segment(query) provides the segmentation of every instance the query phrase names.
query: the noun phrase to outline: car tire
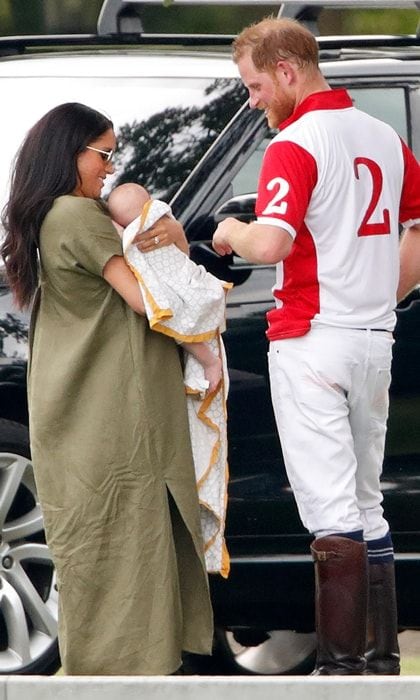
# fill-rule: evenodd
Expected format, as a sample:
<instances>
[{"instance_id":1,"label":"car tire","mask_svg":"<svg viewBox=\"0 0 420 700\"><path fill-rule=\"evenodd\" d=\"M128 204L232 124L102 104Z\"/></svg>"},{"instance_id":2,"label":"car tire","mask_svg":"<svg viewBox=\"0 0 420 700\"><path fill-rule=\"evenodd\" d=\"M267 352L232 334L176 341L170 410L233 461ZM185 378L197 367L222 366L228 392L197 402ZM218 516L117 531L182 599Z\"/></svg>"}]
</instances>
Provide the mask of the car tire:
<instances>
[{"instance_id":1,"label":"car tire","mask_svg":"<svg viewBox=\"0 0 420 700\"><path fill-rule=\"evenodd\" d=\"M203 656L186 653L183 664L185 674L227 675L307 675L314 669L316 650L315 633L298 633L288 630L276 630L263 633L255 633L254 641L248 630L247 634L250 640L249 645L236 641L232 631L216 627L212 656Z\"/></svg>"},{"instance_id":2,"label":"car tire","mask_svg":"<svg viewBox=\"0 0 420 700\"><path fill-rule=\"evenodd\" d=\"M30 459L29 434L26 426L8 420L0 419L0 522L1 530L0 553L0 674L47 675L55 673L60 665L57 636L58 598L54 566L45 541L41 511L38 500L32 465Z\"/></svg>"}]
</instances>

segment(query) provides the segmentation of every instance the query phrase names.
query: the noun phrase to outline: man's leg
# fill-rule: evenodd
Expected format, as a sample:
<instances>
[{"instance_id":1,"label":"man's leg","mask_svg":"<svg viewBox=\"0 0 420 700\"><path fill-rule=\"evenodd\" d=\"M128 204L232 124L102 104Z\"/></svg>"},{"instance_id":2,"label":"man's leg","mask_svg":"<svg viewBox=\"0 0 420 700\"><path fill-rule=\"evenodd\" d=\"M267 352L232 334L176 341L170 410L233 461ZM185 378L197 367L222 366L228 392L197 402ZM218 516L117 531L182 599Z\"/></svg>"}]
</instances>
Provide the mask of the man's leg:
<instances>
[{"instance_id":1,"label":"man's leg","mask_svg":"<svg viewBox=\"0 0 420 700\"><path fill-rule=\"evenodd\" d=\"M362 675L366 667L365 651L366 639L367 589L367 567L366 544L354 538L332 535L315 539L311 546L315 566L316 598L315 602L317 641L318 647L316 665L313 675Z\"/></svg>"},{"instance_id":2,"label":"man's leg","mask_svg":"<svg viewBox=\"0 0 420 700\"><path fill-rule=\"evenodd\" d=\"M357 464L349 418L348 394L352 385L354 368L363 361L364 352L357 332L344 332L333 329L315 329L305 337L272 343L270 349L270 376L273 404L287 471L303 523L317 537L312 545L316 576L316 614L318 645L317 674L362 674L366 664L364 656L366 636L367 599L367 570L366 547L362 540L362 526L356 496L356 476Z\"/></svg>"},{"instance_id":3,"label":"man's leg","mask_svg":"<svg viewBox=\"0 0 420 700\"><path fill-rule=\"evenodd\" d=\"M366 655L367 663L366 673L370 675L400 675L400 653L398 641L398 625L394 562L391 538L389 532L385 537L367 542L369 563L368 569L369 574L368 638Z\"/></svg>"},{"instance_id":4,"label":"man's leg","mask_svg":"<svg viewBox=\"0 0 420 700\"><path fill-rule=\"evenodd\" d=\"M356 493L368 550L369 594L367 664L367 674L398 675L400 671L400 664L393 546L388 524L383 515L380 481L384 452L389 390L392 339L389 335L372 332L370 340L371 345L365 371L366 375L364 390L348 397L351 409L350 417L358 466L356 477Z\"/></svg>"}]
</instances>

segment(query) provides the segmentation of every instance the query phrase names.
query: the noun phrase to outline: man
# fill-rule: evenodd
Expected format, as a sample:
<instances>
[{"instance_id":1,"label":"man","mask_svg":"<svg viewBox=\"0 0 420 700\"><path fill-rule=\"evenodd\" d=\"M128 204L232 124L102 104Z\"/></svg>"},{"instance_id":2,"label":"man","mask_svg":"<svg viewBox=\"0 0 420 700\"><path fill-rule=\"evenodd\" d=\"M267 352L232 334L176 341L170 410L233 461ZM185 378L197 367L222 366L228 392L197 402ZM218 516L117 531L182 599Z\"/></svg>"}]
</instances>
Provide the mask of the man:
<instances>
[{"instance_id":1,"label":"man","mask_svg":"<svg viewBox=\"0 0 420 700\"><path fill-rule=\"evenodd\" d=\"M288 475L304 525L316 537L311 547L315 565L316 583L317 675L399 674L399 656L392 538L382 510L380 484L388 408L392 340L399 269L398 256L399 222L410 228L406 237L420 234L420 167L410 151L389 126L355 109L346 90L331 90L318 68L318 46L312 34L299 23L285 19L268 19L245 29L234 42L234 56L252 108L264 109L270 126L280 129L265 152L259 181L255 223L245 224L229 217L216 230L212 244L219 255L234 252L255 263L276 263L275 308L268 313L269 363L272 400ZM369 599L369 647L365 648ZM408 275L403 294L416 280Z\"/></svg>"}]
</instances>

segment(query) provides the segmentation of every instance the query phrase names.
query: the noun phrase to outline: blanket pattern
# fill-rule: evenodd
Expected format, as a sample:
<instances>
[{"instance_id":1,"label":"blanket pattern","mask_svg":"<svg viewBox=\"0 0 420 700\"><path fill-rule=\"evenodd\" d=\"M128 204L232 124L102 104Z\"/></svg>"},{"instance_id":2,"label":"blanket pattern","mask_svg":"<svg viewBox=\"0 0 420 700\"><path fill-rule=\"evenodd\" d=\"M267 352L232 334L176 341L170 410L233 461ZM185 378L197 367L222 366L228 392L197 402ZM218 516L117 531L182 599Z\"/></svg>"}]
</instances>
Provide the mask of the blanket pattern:
<instances>
[{"instance_id":1,"label":"blanket pattern","mask_svg":"<svg viewBox=\"0 0 420 700\"><path fill-rule=\"evenodd\" d=\"M224 537L227 497L228 470L226 425L227 421L226 402L229 383L225 353L221 334L225 326L225 304L226 292L231 286L208 273L203 266L197 265L186 255L174 245L165 246L144 254L132 242L136 234L149 228L162 216L171 214L170 206L159 200L149 200L140 215L123 231L123 249L125 258L138 280L143 296L147 318L152 329L172 337L178 342L207 342L213 352L221 357L223 366L222 379L217 389L210 395L206 394L207 384L202 366L192 354L184 350L184 382L187 398L187 408L200 507L201 524L207 571L227 577L229 572L229 558Z\"/></svg>"}]
</instances>

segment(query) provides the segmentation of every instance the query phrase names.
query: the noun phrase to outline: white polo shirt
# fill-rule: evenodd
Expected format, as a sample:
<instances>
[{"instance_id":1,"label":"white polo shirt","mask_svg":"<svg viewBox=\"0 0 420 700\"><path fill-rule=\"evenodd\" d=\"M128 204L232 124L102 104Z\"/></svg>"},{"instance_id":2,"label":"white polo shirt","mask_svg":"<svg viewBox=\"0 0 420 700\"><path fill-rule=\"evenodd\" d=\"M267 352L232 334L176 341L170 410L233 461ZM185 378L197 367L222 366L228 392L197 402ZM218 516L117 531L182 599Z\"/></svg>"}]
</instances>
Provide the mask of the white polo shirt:
<instances>
[{"instance_id":1,"label":"white polo shirt","mask_svg":"<svg viewBox=\"0 0 420 700\"><path fill-rule=\"evenodd\" d=\"M393 330L395 323L396 292L399 272L399 222L405 226L420 222L420 167L412 153L390 126L354 108L346 90L332 90L312 94L301 103L290 118L280 125L280 132L269 145L264 156L259 183L256 210L258 223L274 225L287 230L294 239L292 250L284 262L277 265L277 279L273 291L276 307L267 313L268 327L267 335L270 340L303 335L316 323L347 328L379 328Z\"/></svg>"}]
</instances>

